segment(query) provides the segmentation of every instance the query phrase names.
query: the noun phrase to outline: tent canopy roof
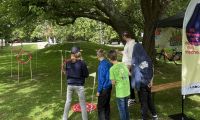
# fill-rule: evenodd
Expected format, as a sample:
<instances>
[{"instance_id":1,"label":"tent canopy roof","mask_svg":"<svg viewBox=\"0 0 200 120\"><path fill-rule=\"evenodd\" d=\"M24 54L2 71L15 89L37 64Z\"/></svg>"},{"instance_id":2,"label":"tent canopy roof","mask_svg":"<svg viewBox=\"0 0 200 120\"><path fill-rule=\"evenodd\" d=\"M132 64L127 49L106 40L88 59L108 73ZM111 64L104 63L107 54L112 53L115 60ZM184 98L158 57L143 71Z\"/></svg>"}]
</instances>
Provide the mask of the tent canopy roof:
<instances>
[{"instance_id":1,"label":"tent canopy roof","mask_svg":"<svg viewBox=\"0 0 200 120\"><path fill-rule=\"evenodd\" d=\"M158 28L173 27L178 28L182 28L184 16L185 15L185 11L182 11L173 16L169 17L165 19L159 20L157 23L156 27Z\"/></svg>"}]
</instances>

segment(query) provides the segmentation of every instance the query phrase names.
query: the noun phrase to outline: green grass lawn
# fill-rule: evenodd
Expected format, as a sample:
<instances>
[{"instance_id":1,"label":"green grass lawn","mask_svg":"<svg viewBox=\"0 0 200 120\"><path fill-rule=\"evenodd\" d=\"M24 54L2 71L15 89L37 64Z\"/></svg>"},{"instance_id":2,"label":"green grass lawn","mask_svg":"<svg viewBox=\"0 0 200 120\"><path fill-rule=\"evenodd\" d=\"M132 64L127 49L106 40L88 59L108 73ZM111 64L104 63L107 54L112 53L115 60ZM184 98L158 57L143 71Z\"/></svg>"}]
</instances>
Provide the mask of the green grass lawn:
<instances>
[{"instance_id":1,"label":"green grass lawn","mask_svg":"<svg viewBox=\"0 0 200 120\"><path fill-rule=\"evenodd\" d=\"M20 66L20 83L18 83L18 66L17 62L15 58L16 52L13 53L13 75L11 78L11 51L9 47L0 50L0 120L59 120L61 119L66 98L66 83L65 76L63 76L63 95L60 94L60 76L61 54L59 50L69 50L74 45L80 46L83 51L82 53L83 57L87 64L89 68L89 72L92 73L97 70L98 61L96 57L96 49L102 48L108 51L108 50L113 49L109 47L87 42L75 43L77 44L69 43L52 46L41 50L36 51L36 46L32 45L28 45L23 47L24 50L32 52L33 58L31 62L33 74L33 78L31 81L30 70L30 65L29 63L23 66L23 75L22 72L22 66ZM180 88L173 89L159 92L154 95L154 99L160 120L169 120L169 115L176 114L181 112L181 93ZM181 80L181 65L175 65L171 63L158 62L156 65L155 72L154 84L159 84L178 81ZM194 119L200 119L200 95L195 95L191 96L187 96L185 102L185 114L190 117ZM111 120L119 120L119 116L115 99L115 90L112 91L111 106ZM85 91L87 102L91 102L92 96L92 92L93 78L89 77L86 81L85 87ZM141 118L140 113L140 106L138 102L136 105L130 107L129 111L130 113L130 117L132 120L136 120ZM70 119L73 120L81 120L81 113L73 113L71 110ZM94 112L89 113L89 120L97 120L97 111L92 111ZM78 99L76 93L73 97L73 103L77 103ZM65 52L67 54L63 53L64 56L69 57L69 52ZM94 102L96 103L97 99L95 96ZM18 47L13 49L19 49ZM95 91L96 94L96 88Z\"/></svg>"}]
</instances>

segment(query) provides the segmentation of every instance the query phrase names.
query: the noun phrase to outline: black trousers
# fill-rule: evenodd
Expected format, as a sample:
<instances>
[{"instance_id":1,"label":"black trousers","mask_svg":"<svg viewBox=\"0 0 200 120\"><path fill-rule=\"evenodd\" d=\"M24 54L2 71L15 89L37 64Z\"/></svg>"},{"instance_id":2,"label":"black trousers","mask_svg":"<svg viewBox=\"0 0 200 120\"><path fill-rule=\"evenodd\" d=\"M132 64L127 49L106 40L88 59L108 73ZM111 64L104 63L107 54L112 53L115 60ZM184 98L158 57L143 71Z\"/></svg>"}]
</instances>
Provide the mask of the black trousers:
<instances>
[{"instance_id":1,"label":"black trousers","mask_svg":"<svg viewBox=\"0 0 200 120\"><path fill-rule=\"evenodd\" d=\"M111 92L112 88L108 88L110 89L103 90L100 94L98 98L98 102L97 106L98 112L98 120L110 120L110 102Z\"/></svg>"},{"instance_id":2,"label":"black trousers","mask_svg":"<svg viewBox=\"0 0 200 120\"><path fill-rule=\"evenodd\" d=\"M135 99L135 95L134 88L131 87L131 80L132 80L131 76L129 76L130 88L130 98L128 99Z\"/></svg>"},{"instance_id":3,"label":"black trousers","mask_svg":"<svg viewBox=\"0 0 200 120\"><path fill-rule=\"evenodd\" d=\"M148 111L149 109L152 115L157 115L154 104L152 100L151 92L151 88L150 88L147 86L143 87L140 87L140 91L138 91L139 100L141 104L141 106L142 116L143 120L147 120L148 118Z\"/></svg>"}]
</instances>

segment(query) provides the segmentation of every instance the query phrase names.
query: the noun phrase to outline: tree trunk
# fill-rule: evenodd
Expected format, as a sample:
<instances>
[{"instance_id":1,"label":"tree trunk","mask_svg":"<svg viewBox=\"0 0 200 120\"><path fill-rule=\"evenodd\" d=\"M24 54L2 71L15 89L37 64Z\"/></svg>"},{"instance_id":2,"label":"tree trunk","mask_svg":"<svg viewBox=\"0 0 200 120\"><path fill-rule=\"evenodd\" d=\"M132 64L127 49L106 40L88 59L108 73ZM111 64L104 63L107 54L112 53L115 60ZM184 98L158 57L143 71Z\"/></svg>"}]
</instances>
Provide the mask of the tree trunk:
<instances>
[{"instance_id":1,"label":"tree trunk","mask_svg":"<svg viewBox=\"0 0 200 120\"><path fill-rule=\"evenodd\" d=\"M122 33L124 33L126 31L130 33L133 39L134 37L135 39L135 35L133 31L132 24L128 22L127 18L123 16L116 15L111 17L110 18L110 22L111 20L110 25L115 31L116 31L119 36L119 37L123 44L125 44L123 40L122 39Z\"/></svg>"},{"instance_id":2,"label":"tree trunk","mask_svg":"<svg viewBox=\"0 0 200 120\"><path fill-rule=\"evenodd\" d=\"M126 31L130 33L134 39L135 37L135 36L133 32L133 27L132 27L134 23L133 21L130 21L128 17L120 13L119 9L115 6L115 3L111 0L97 0L97 4L96 4L99 9L104 12L109 19L109 22L105 23L108 25L112 26L112 28L116 31L120 38L121 40L122 36L122 33Z\"/></svg>"},{"instance_id":3,"label":"tree trunk","mask_svg":"<svg viewBox=\"0 0 200 120\"><path fill-rule=\"evenodd\" d=\"M162 12L165 7L170 2L167 0L141 0L141 7L144 18L144 32L143 41L143 45L148 54L152 59L153 60L155 60L155 23L159 18Z\"/></svg>"},{"instance_id":4,"label":"tree trunk","mask_svg":"<svg viewBox=\"0 0 200 120\"><path fill-rule=\"evenodd\" d=\"M154 25L149 23L145 23L144 26L144 31L143 42L143 46L145 50L146 50L148 55L152 58L153 61L155 57L155 27Z\"/></svg>"},{"instance_id":5,"label":"tree trunk","mask_svg":"<svg viewBox=\"0 0 200 120\"><path fill-rule=\"evenodd\" d=\"M126 31L130 33L134 39L134 35L135 36L133 32L132 27L130 27L130 25L123 23L120 21L116 21L111 24L111 25L113 28L118 34L121 39L122 37L122 33Z\"/></svg>"}]
</instances>

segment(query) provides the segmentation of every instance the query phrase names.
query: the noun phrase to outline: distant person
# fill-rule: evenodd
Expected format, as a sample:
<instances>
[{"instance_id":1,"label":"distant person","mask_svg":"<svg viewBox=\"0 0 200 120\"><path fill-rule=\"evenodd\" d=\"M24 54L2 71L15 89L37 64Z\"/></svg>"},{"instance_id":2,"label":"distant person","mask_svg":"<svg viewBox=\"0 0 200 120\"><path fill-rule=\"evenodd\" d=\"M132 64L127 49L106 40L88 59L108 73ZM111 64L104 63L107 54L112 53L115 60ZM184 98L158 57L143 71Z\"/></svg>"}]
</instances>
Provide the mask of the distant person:
<instances>
[{"instance_id":1,"label":"distant person","mask_svg":"<svg viewBox=\"0 0 200 120\"><path fill-rule=\"evenodd\" d=\"M113 65L110 69L110 80L111 80L113 85L115 85L116 91L116 96L118 109L120 116L120 120L129 120L128 102L128 98L130 94L130 90L129 75L129 71L127 67L124 63L121 63L117 61L117 52L114 50L110 50L108 54L108 57L110 61Z\"/></svg>"},{"instance_id":2,"label":"distant person","mask_svg":"<svg viewBox=\"0 0 200 120\"><path fill-rule=\"evenodd\" d=\"M48 39L48 43L51 44L53 43L52 38L50 36Z\"/></svg>"},{"instance_id":3,"label":"distant person","mask_svg":"<svg viewBox=\"0 0 200 120\"><path fill-rule=\"evenodd\" d=\"M163 47L160 51L160 53L157 53L159 59L161 59L163 56L164 61L166 62L167 57L167 53L166 53L164 48Z\"/></svg>"},{"instance_id":4,"label":"distant person","mask_svg":"<svg viewBox=\"0 0 200 120\"><path fill-rule=\"evenodd\" d=\"M55 36L53 39L53 43L56 44L57 44Z\"/></svg>"},{"instance_id":5,"label":"distant person","mask_svg":"<svg viewBox=\"0 0 200 120\"><path fill-rule=\"evenodd\" d=\"M125 46L123 51L117 52L121 54L122 54L122 62L126 65L129 70L129 73L131 73L131 64L132 58L133 48L135 44L135 41L131 36L129 32L123 32L122 37L122 38L125 42ZM136 102L135 100L135 96L134 89L131 87L130 88L130 92L131 92L130 96L128 100L128 106L132 105ZM131 83L131 74L129 74L129 78L130 82ZM130 87L131 85L130 83Z\"/></svg>"},{"instance_id":6,"label":"distant person","mask_svg":"<svg viewBox=\"0 0 200 120\"><path fill-rule=\"evenodd\" d=\"M97 57L100 62L99 61L98 70L98 87L97 94L96 94L98 97L98 102L97 106L98 110L98 119L101 120L110 120L110 99L111 95L112 85L111 81L109 77L109 70L111 66L111 63L107 60L105 58L105 53L103 49L99 49L97 52Z\"/></svg>"},{"instance_id":7,"label":"distant person","mask_svg":"<svg viewBox=\"0 0 200 120\"><path fill-rule=\"evenodd\" d=\"M132 74L132 87L134 87L138 92L138 94L141 105L142 120L148 120L148 111L149 109L152 115L153 120L157 120L158 118L153 101L152 102L151 92L153 73L153 65L151 59L147 54L143 47L140 43L136 43L138 44L135 44L133 54L133 58L132 65L133 63Z\"/></svg>"},{"instance_id":8,"label":"distant person","mask_svg":"<svg viewBox=\"0 0 200 120\"><path fill-rule=\"evenodd\" d=\"M76 47L72 47L71 52L71 60L68 60L66 63L66 68L67 84L67 95L66 100L63 117L63 120L67 120L68 118L68 114L69 112L72 99L72 95L74 91L78 94L82 113L82 119L84 120L88 120L88 116L87 114L85 98L84 89L85 78L87 78L89 74L87 67L84 61L82 60L81 59L81 55L80 48Z\"/></svg>"}]
</instances>

